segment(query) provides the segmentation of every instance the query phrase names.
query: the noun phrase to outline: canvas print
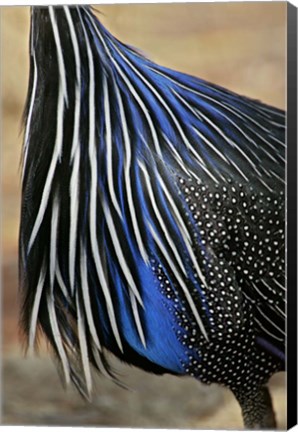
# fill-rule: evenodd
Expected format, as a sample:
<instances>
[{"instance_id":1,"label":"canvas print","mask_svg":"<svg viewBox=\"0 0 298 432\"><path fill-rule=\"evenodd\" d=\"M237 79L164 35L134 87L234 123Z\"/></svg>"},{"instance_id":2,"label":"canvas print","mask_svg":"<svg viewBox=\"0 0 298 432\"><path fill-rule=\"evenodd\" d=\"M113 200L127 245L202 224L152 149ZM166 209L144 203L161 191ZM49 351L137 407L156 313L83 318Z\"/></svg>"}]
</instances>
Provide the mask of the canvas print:
<instances>
[{"instance_id":1,"label":"canvas print","mask_svg":"<svg viewBox=\"0 0 298 432\"><path fill-rule=\"evenodd\" d=\"M285 345L286 332L285 235L286 137L286 3L282 2L203 3L48 6L2 8L3 182L3 378L2 424L157 428L226 429L281 429L286 427Z\"/></svg>"}]
</instances>

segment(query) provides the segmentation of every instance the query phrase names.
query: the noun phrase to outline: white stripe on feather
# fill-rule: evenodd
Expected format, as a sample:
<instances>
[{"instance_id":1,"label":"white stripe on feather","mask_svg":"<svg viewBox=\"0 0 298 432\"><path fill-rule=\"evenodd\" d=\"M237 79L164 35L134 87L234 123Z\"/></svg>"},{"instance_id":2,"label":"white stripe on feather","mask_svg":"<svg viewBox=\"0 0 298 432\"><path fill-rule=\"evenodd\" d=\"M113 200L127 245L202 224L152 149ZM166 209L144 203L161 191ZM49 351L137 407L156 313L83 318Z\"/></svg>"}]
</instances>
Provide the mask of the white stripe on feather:
<instances>
[{"instance_id":1,"label":"white stripe on feather","mask_svg":"<svg viewBox=\"0 0 298 432\"><path fill-rule=\"evenodd\" d=\"M269 284L265 279L261 279L262 284L266 287L267 287L269 291L274 291L274 288L271 287L273 286L269 285ZM275 279L270 279L270 281L275 281ZM285 288L281 288L284 290L285 292Z\"/></svg>"},{"instance_id":2,"label":"white stripe on feather","mask_svg":"<svg viewBox=\"0 0 298 432\"><path fill-rule=\"evenodd\" d=\"M247 182L249 181L247 177L237 164L231 159L230 162L231 165L238 171L242 178L244 178Z\"/></svg>"},{"instance_id":3,"label":"white stripe on feather","mask_svg":"<svg viewBox=\"0 0 298 432\"><path fill-rule=\"evenodd\" d=\"M148 265L149 263L149 258L144 245L140 231L139 225L137 219L135 208L133 200L131 181L131 141L130 141L128 129L122 99L117 85L115 88L117 96L118 101L121 120L125 150L125 168L124 173L127 198L128 205L132 222L133 229L138 246L139 250L144 261Z\"/></svg>"},{"instance_id":4,"label":"white stripe on feather","mask_svg":"<svg viewBox=\"0 0 298 432\"><path fill-rule=\"evenodd\" d=\"M39 231L47 207L52 185L53 178L58 161L62 154L63 136L63 114L64 110L65 86L65 73L63 59L59 61L59 85L57 106L56 133L54 149L49 169L45 183L39 208L32 231L28 245L28 253L29 253ZM53 12L53 7L49 7L50 15L54 33L56 38L58 37L59 40L56 40L56 48L61 51L57 55L62 55L59 36L56 34L58 30L57 27Z\"/></svg>"},{"instance_id":5,"label":"white stripe on feather","mask_svg":"<svg viewBox=\"0 0 298 432\"><path fill-rule=\"evenodd\" d=\"M205 278L199 266L196 258L192 248L192 245L189 234L185 236L185 232L182 227L178 223L178 227L180 231L189 255L196 271L199 277L202 282L206 287L208 286ZM158 219L161 224L162 220L162 228L165 233L166 228L163 222L161 215L158 210L158 206L157 206L151 186L149 174L143 164L139 161L139 166L140 166L145 176L146 183L149 194L149 196ZM167 233L168 235L165 234L167 240L170 245L173 252L183 272L187 276L185 268L175 245L171 240L171 236ZM161 178L157 173L156 176L160 182ZM167 196L169 199L169 191Z\"/></svg>"},{"instance_id":6,"label":"white stripe on feather","mask_svg":"<svg viewBox=\"0 0 298 432\"><path fill-rule=\"evenodd\" d=\"M262 135L261 135L250 127L251 126L247 126L256 136L257 137L267 145L274 153L273 155L265 150L264 148L264 150L268 156L271 155L271 159L276 162L280 162L279 161L274 155L276 154L276 146L272 143L271 143ZM285 158L280 154L278 154L278 158L282 161L285 162ZM282 146L286 145L278 140L277 140ZM271 135L270 134L271 139L275 140L275 137Z\"/></svg>"},{"instance_id":7,"label":"white stripe on feather","mask_svg":"<svg viewBox=\"0 0 298 432\"><path fill-rule=\"evenodd\" d=\"M268 112L276 116L281 117L284 119L285 118L285 114L282 112L280 112L273 108L268 105L261 105L263 106L259 109L263 112ZM283 126L284 128L285 124L283 123L278 124L279 126Z\"/></svg>"},{"instance_id":8,"label":"white stripe on feather","mask_svg":"<svg viewBox=\"0 0 298 432\"><path fill-rule=\"evenodd\" d=\"M70 285L72 296L74 292L75 278L75 263L76 259L77 239L77 230L79 207L79 178L80 156L80 150L78 149L75 153L70 183L70 222L69 245L69 271Z\"/></svg>"},{"instance_id":9,"label":"white stripe on feather","mask_svg":"<svg viewBox=\"0 0 298 432\"><path fill-rule=\"evenodd\" d=\"M274 189L271 188L268 183L266 183L261 177L257 180L261 181L259 182L262 183L264 187L268 190L269 190L269 192L273 193L275 192Z\"/></svg>"},{"instance_id":10,"label":"white stripe on feather","mask_svg":"<svg viewBox=\"0 0 298 432\"><path fill-rule=\"evenodd\" d=\"M119 65L115 60L105 42L104 39L98 29L94 24L94 20L90 13L86 11L87 15L90 17L92 26L99 37L110 59L119 73L125 83L133 96L139 105L148 123L152 137L156 152L158 156L162 159L162 153L160 147L158 137L154 125L150 116L147 108L141 99L126 75L121 69Z\"/></svg>"},{"instance_id":11,"label":"white stripe on feather","mask_svg":"<svg viewBox=\"0 0 298 432\"><path fill-rule=\"evenodd\" d=\"M185 98L180 95L180 94L173 89L175 88L171 88L172 93L181 101L183 105L185 105L188 110L200 121L202 121L202 119L198 111L187 102Z\"/></svg>"},{"instance_id":12,"label":"white stripe on feather","mask_svg":"<svg viewBox=\"0 0 298 432\"><path fill-rule=\"evenodd\" d=\"M154 126L154 124L149 114L149 112L146 106L141 99L128 78L122 71L119 66L115 61L115 66L126 85L135 99L139 105L147 121L152 137L155 149L158 156L162 159L162 154L156 130Z\"/></svg>"},{"instance_id":13,"label":"white stripe on feather","mask_svg":"<svg viewBox=\"0 0 298 432\"><path fill-rule=\"evenodd\" d=\"M50 271L50 284L51 290L53 293L54 285L54 281L56 272L57 250L58 227L59 217L59 205L58 198L56 195L53 200L52 215L51 222L51 226L50 249L50 263L49 267Z\"/></svg>"},{"instance_id":14,"label":"white stripe on feather","mask_svg":"<svg viewBox=\"0 0 298 432\"><path fill-rule=\"evenodd\" d=\"M272 125L276 127L280 127L284 129L286 129L285 123L282 124L278 123L274 122L276 121L269 120L269 121Z\"/></svg>"},{"instance_id":15,"label":"white stripe on feather","mask_svg":"<svg viewBox=\"0 0 298 432\"><path fill-rule=\"evenodd\" d=\"M281 315L285 318L286 318L286 314L285 313L279 306L276 305L274 306Z\"/></svg>"},{"instance_id":16,"label":"white stripe on feather","mask_svg":"<svg viewBox=\"0 0 298 432\"><path fill-rule=\"evenodd\" d=\"M61 82L62 89L63 95L66 105L68 104L67 84L66 81L66 73L64 61L63 56L63 52L61 44L58 26L56 20L53 6L49 6L49 13L53 31L55 41L57 56L58 61L59 75Z\"/></svg>"},{"instance_id":17,"label":"white stripe on feather","mask_svg":"<svg viewBox=\"0 0 298 432\"><path fill-rule=\"evenodd\" d=\"M59 263L57 260L56 265L56 276L58 284L66 300L71 304L72 301L71 300L65 284L62 277L60 268Z\"/></svg>"},{"instance_id":18,"label":"white stripe on feather","mask_svg":"<svg viewBox=\"0 0 298 432\"><path fill-rule=\"evenodd\" d=\"M164 256L170 267L185 296L188 303L194 315L195 319L198 324L201 331L206 340L209 341L209 339L202 321L200 317L195 304L190 293L181 276L179 272L169 256L165 247L159 238L154 229L148 220L148 226L150 230L154 240L161 252Z\"/></svg>"},{"instance_id":19,"label":"white stripe on feather","mask_svg":"<svg viewBox=\"0 0 298 432\"><path fill-rule=\"evenodd\" d=\"M272 280L278 287L284 291L286 291L285 285L284 287L279 281L278 281L274 278ZM263 279L262 280L263 282Z\"/></svg>"},{"instance_id":20,"label":"white stripe on feather","mask_svg":"<svg viewBox=\"0 0 298 432\"><path fill-rule=\"evenodd\" d=\"M265 314L264 313L257 305L256 307L258 310L261 316L267 321L275 328L281 333L285 336L286 335L285 330L284 330L279 327Z\"/></svg>"},{"instance_id":21,"label":"white stripe on feather","mask_svg":"<svg viewBox=\"0 0 298 432\"><path fill-rule=\"evenodd\" d=\"M129 293L131 306L132 309L134 318L136 325L137 330L141 341L145 349L146 347L146 341L139 313L138 309L138 305L136 299L136 298L131 289Z\"/></svg>"},{"instance_id":22,"label":"white stripe on feather","mask_svg":"<svg viewBox=\"0 0 298 432\"><path fill-rule=\"evenodd\" d=\"M231 118L222 111L214 107L212 107L213 110L223 117L239 131L245 138L248 141L254 146L258 148L256 142L241 129L238 124L234 122ZM199 111L198 110L193 108L188 104L187 103L183 97L178 94L175 90L172 90L175 95L185 104L188 108L192 112L201 120L202 120L202 118ZM226 106L227 105L222 104L209 96L202 94L199 95L205 99L208 99L225 109L233 112L233 110ZM257 154L255 154L255 156L260 162L260 160ZM216 152L220 153L216 148ZM207 140L206 142L205 140L206 144L208 144ZM214 146L213 149L215 149ZM271 154L270 157L272 157ZM275 158L274 161L276 161Z\"/></svg>"},{"instance_id":23,"label":"white stripe on feather","mask_svg":"<svg viewBox=\"0 0 298 432\"><path fill-rule=\"evenodd\" d=\"M226 163L229 165L230 163L228 159L227 159L223 153L224 152L220 152L205 136L195 127L192 127L192 128L195 132L213 151L214 152Z\"/></svg>"},{"instance_id":24,"label":"white stripe on feather","mask_svg":"<svg viewBox=\"0 0 298 432\"><path fill-rule=\"evenodd\" d=\"M282 177L277 174L273 171L270 172L272 176L273 176L281 182L285 184L286 182L286 175L285 173L283 177Z\"/></svg>"},{"instance_id":25,"label":"white stripe on feather","mask_svg":"<svg viewBox=\"0 0 298 432\"><path fill-rule=\"evenodd\" d=\"M173 214L177 222L180 231L185 242L187 242L191 244L192 242L191 236L185 224L178 208L175 203L174 199L173 199L171 194L167 188L165 183L159 173L157 173L157 178L162 188L169 203L173 210Z\"/></svg>"},{"instance_id":26,"label":"white stripe on feather","mask_svg":"<svg viewBox=\"0 0 298 432\"><path fill-rule=\"evenodd\" d=\"M279 144L283 147L286 148L286 143L282 141L280 141L277 137L272 134L270 134L271 139L278 143ZM285 161L284 157L283 160Z\"/></svg>"},{"instance_id":27,"label":"white stripe on feather","mask_svg":"<svg viewBox=\"0 0 298 432\"><path fill-rule=\"evenodd\" d=\"M217 105L221 106L225 110L230 112L234 115L241 119L246 118L264 130L269 137L269 130L263 127L249 116L235 108L227 105L228 104L222 103L216 99L212 98L212 97L200 92L180 83L180 82L157 70L152 67L148 67L156 73L166 78L170 81L174 83L181 88L185 89L198 96L204 99L209 100ZM248 123L245 125L256 135L271 147L273 146L266 140L265 140L264 136L260 135L254 130L250 127ZM201 82L199 83L203 86L209 88L220 93L216 88L208 86L207 83ZM260 110L255 105L251 105L247 99L246 103L254 109L260 112ZM272 139L276 140L280 145L285 146L285 144L272 135ZM280 124L280 126L284 126L284 124ZM271 111L275 114L277 112ZM227 115L226 117L228 120L229 118Z\"/></svg>"},{"instance_id":28,"label":"white stripe on feather","mask_svg":"<svg viewBox=\"0 0 298 432\"><path fill-rule=\"evenodd\" d=\"M202 179L193 171L191 169L187 168L185 163L178 152L175 148L173 144L163 132L163 137L165 141L170 148L173 154L176 161L181 168L189 178L192 178L196 180L198 184L202 184ZM203 167L202 167L202 169L207 169ZM214 180L217 182L217 179Z\"/></svg>"},{"instance_id":29,"label":"white stripe on feather","mask_svg":"<svg viewBox=\"0 0 298 432\"><path fill-rule=\"evenodd\" d=\"M57 125L56 136L53 155L51 161L49 169L45 183L42 195L41 201L36 219L33 227L28 246L28 253L29 253L38 233L43 220L44 215L47 207L52 185L53 178L58 160L61 154L63 139L63 104L62 89L59 85L59 91L57 113Z\"/></svg>"},{"instance_id":30,"label":"white stripe on feather","mask_svg":"<svg viewBox=\"0 0 298 432\"><path fill-rule=\"evenodd\" d=\"M144 175L146 185L150 200L152 207L159 224L164 235L169 245L172 252L176 259L178 264L185 276L187 276L187 273L185 267L177 249L177 245L176 245L168 231L158 207L151 185L151 181L150 176L146 168L142 162L138 161L138 163Z\"/></svg>"},{"instance_id":31,"label":"white stripe on feather","mask_svg":"<svg viewBox=\"0 0 298 432\"><path fill-rule=\"evenodd\" d=\"M96 348L101 351L102 349L101 344L98 337L94 321L93 316L90 298L89 289L88 276L86 251L84 247L83 242L81 242L80 249L81 253L80 254L80 261L81 283L81 289L85 310L87 321L89 328L89 330Z\"/></svg>"},{"instance_id":32,"label":"white stripe on feather","mask_svg":"<svg viewBox=\"0 0 298 432\"><path fill-rule=\"evenodd\" d=\"M69 8L69 7L64 6L65 13L69 28L73 49L75 61L76 78L75 91L75 106L73 130L73 136L71 152L71 160L73 164L70 185L70 224L69 247L69 274L71 291L73 296L74 290L75 270L77 231L77 226L79 206L79 177L80 155L80 126L81 104L81 62L78 42L74 25Z\"/></svg>"},{"instance_id":33,"label":"white stripe on feather","mask_svg":"<svg viewBox=\"0 0 298 432\"><path fill-rule=\"evenodd\" d=\"M266 132L270 131L264 127L257 122L253 121L251 117L235 108L235 106L231 107L226 106L225 104L221 104L219 100L213 98L199 91L180 83L180 82L160 71L149 65L149 69L173 82L178 86L191 92L192 93L197 95L205 99L208 99L217 104L223 106L230 111L236 115L236 111L241 115L239 116L245 117L252 121ZM253 109L259 112L262 111L266 111L271 112L275 115L279 114L275 111L265 110L263 105L261 109L255 105L250 103L249 99L245 99L245 103ZM200 85L220 94L221 95L226 96L226 93L221 91L214 86L210 86L204 81L200 80ZM282 122L281 126L285 125ZM281 116L283 117L283 113Z\"/></svg>"},{"instance_id":34,"label":"white stripe on feather","mask_svg":"<svg viewBox=\"0 0 298 432\"><path fill-rule=\"evenodd\" d=\"M80 16L85 37L86 43L89 66L89 149L89 158L91 173L90 207L89 210L89 226L91 246L92 253L99 282L103 292L107 308L108 315L113 333L118 346L121 352L123 352L122 344L118 328L113 304L102 261L100 256L99 247L97 239L97 201L98 197L97 182L97 160L95 136L96 132L95 121L95 83L93 58L89 40L81 15Z\"/></svg>"},{"instance_id":35,"label":"white stripe on feather","mask_svg":"<svg viewBox=\"0 0 298 432\"><path fill-rule=\"evenodd\" d=\"M167 111L174 123L181 137L187 148L192 148L191 144L187 138L179 122L171 109L160 95L156 89L145 78L134 66L123 54L113 42L112 43L114 47L114 48L123 59L135 73L135 74L139 76L140 78L156 97ZM201 163L204 165L204 161L198 156Z\"/></svg>"},{"instance_id":36,"label":"white stripe on feather","mask_svg":"<svg viewBox=\"0 0 298 432\"><path fill-rule=\"evenodd\" d=\"M106 222L108 227L109 232L112 240L113 245L117 258L118 263L121 268L129 286L134 295L137 299L140 305L143 307L143 303L141 297L130 270L128 265L125 259L124 253L123 253L119 239L117 235L117 230L114 224L113 219L111 215L110 210L106 202L103 202L102 204Z\"/></svg>"},{"instance_id":37,"label":"white stripe on feather","mask_svg":"<svg viewBox=\"0 0 298 432\"><path fill-rule=\"evenodd\" d=\"M181 156L172 143L164 133L163 132L163 137L165 141L170 148L170 149L174 156L174 158L182 170L188 177L192 177L191 171L187 169L186 165ZM201 180L196 176L195 176L198 181L201 182Z\"/></svg>"},{"instance_id":38,"label":"white stripe on feather","mask_svg":"<svg viewBox=\"0 0 298 432\"><path fill-rule=\"evenodd\" d=\"M64 373L66 383L69 384L70 382L70 368L68 359L63 345L63 341L61 335L58 324L53 296L49 292L47 295L47 304L49 316L50 324L54 342L56 346L62 366Z\"/></svg>"},{"instance_id":39,"label":"white stripe on feather","mask_svg":"<svg viewBox=\"0 0 298 432\"><path fill-rule=\"evenodd\" d=\"M114 379L108 371L102 360L102 359L98 351L94 345L92 347L92 351L95 362L101 374L103 374L106 378L110 379Z\"/></svg>"},{"instance_id":40,"label":"white stripe on feather","mask_svg":"<svg viewBox=\"0 0 298 432\"><path fill-rule=\"evenodd\" d=\"M252 282L253 283L251 283L254 289L263 299L267 301L268 300L268 296L267 296L263 293L261 291L256 285L256 284Z\"/></svg>"},{"instance_id":41,"label":"white stripe on feather","mask_svg":"<svg viewBox=\"0 0 298 432\"><path fill-rule=\"evenodd\" d=\"M24 175L26 164L28 152L29 142L29 137L31 125L32 116L35 98L36 96L36 92L38 76L36 57L34 51L32 51L33 61L33 85L31 94L30 101L29 109L27 117L25 134L24 143L24 155L23 159L22 180L24 177ZM32 32L33 32L33 26L32 28ZM32 38L33 38L33 34L32 33Z\"/></svg>"},{"instance_id":42,"label":"white stripe on feather","mask_svg":"<svg viewBox=\"0 0 298 432\"><path fill-rule=\"evenodd\" d=\"M174 122L179 133L184 143L189 150L195 157L199 163L202 168L213 181L218 182L216 178L207 168L204 161L200 156L195 150L187 138L179 122L168 105L165 102L154 88L134 67L128 60L119 50L113 43L115 49L125 61L131 67L147 86L155 95L165 108ZM136 99L143 111L148 122L152 134L154 134L153 139L158 154L162 159L162 155L158 143L158 149L156 146L156 141L154 137L156 134L154 126L150 116L145 106L134 89L130 82L126 76L122 71L117 63L113 59L113 57L111 57L115 64L115 66L127 85L130 90L134 95ZM158 142L157 135L156 137Z\"/></svg>"},{"instance_id":43,"label":"white stripe on feather","mask_svg":"<svg viewBox=\"0 0 298 432\"><path fill-rule=\"evenodd\" d=\"M273 144L266 140L264 135L260 135L257 131L256 129L252 129L249 123L245 123L247 128L257 137L262 141L276 153L276 149ZM237 110L237 112L233 111L230 107L225 104L219 104L222 105L227 111L232 111L234 115L243 120L243 117L240 111ZM266 136L270 136L273 140L277 139L272 135L268 133L267 132ZM276 141L284 147L286 145L283 143L279 140ZM272 154L271 156L274 160L276 162L277 160ZM279 154L278 156L283 160L285 159ZM252 122L252 120L249 116L249 120L251 120ZM271 153L265 152L269 155Z\"/></svg>"},{"instance_id":44,"label":"white stripe on feather","mask_svg":"<svg viewBox=\"0 0 298 432\"><path fill-rule=\"evenodd\" d=\"M113 156L112 149L113 145L112 140L112 132L110 110L109 94L106 75L104 73L103 78L103 86L104 108L105 128L106 132L105 135L105 139L107 154L107 179L108 187L113 205L115 209L122 220L121 210L116 196L114 184L113 173Z\"/></svg>"},{"instance_id":45,"label":"white stripe on feather","mask_svg":"<svg viewBox=\"0 0 298 432\"><path fill-rule=\"evenodd\" d=\"M69 8L70 7L63 6L66 16L69 28L74 55L75 61L76 78L75 91L75 110L74 115L73 136L71 152L71 161L79 147L80 143L79 133L80 125L81 103L81 61L79 47L75 29L74 25Z\"/></svg>"},{"instance_id":46,"label":"white stripe on feather","mask_svg":"<svg viewBox=\"0 0 298 432\"><path fill-rule=\"evenodd\" d=\"M43 266L42 266L34 298L34 301L31 314L29 332L28 344L29 350L33 351L36 335L37 323L41 297L44 286L45 276L45 274Z\"/></svg>"},{"instance_id":47,"label":"white stripe on feather","mask_svg":"<svg viewBox=\"0 0 298 432\"><path fill-rule=\"evenodd\" d=\"M284 338L280 338L275 335L272 333L261 324L259 320L255 317L254 316L254 320L257 324L264 332L272 337L277 340L282 342L283 340L284 342Z\"/></svg>"},{"instance_id":48,"label":"white stripe on feather","mask_svg":"<svg viewBox=\"0 0 298 432\"><path fill-rule=\"evenodd\" d=\"M206 167L206 165L204 161L197 152L196 152L184 133L179 122L168 105L166 103L157 91L131 63L121 52L114 44L115 48L120 55L124 60L131 68L142 80L152 92L161 103L169 114L175 124L182 139L188 149L194 154L197 159L201 164L202 168ZM231 142L236 149L243 155L258 173L256 166L253 163L236 143L227 137L213 122L200 112L200 115L211 125L219 132L219 130L221 134L231 145ZM205 171L210 175L213 180L217 182L217 179L205 168Z\"/></svg>"},{"instance_id":49,"label":"white stripe on feather","mask_svg":"<svg viewBox=\"0 0 298 432\"><path fill-rule=\"evenodd\" d=\"M235 142L231 139L213 122L206 116L202 113L200 113L203 118L213 129L217 131L217 133L223 137L227 143L231 145L243 156L258 175L260 175L260 174L255 164ZM247 177L246 180L248 180Z\"/></svg>"},{"instance_id":50,"label":"white stripe on feather","mask_svg":"<svg viewBox=\"0 0 298 432\"><path fill-rule=\"evenodd\" d=\"M140 78L146 85L160 102L166 110L175 124L183 142L188 150L192 152L206 173L217 183L218 181L207 168L205 163L201 156L196 152L186 136L177 118L174 114L170 107L164 100L153 86L145 78L132 64L122 53L116 46L113 42L113 44L115 49L124 60L130 67Z\"/></svg>"},{"instance_id":51,"label":"white stripe on feather","mask_svg":"<svg viewBox=\"0 0 298 432\"><path fill-rule=\"evenodd\" d=\"M218 179L208 170L205 164L200 163L201 158L197 152L197 151L194 150L193 146L191 147L189 147L189 151L194 155L196 159L199 163L201 167L212 180L216 183L218 183Z\"/></svg>"},{"instance_id":52,"label":"white stripe on feather","mask_svg":"<svg viewBox=\"0 0 298 432\"><path fill-rule=\"evenodd\" d=\"M83 369L87 391L88 397L91 393L92 389L92 381L90 367L88 351L88 346L86 338L85 320L81 310L80 301L78 295L78 291L76 291L76 299L77 321L78 335L80 348L80 352Z\"/></svg>"},{"instance_id":53,"label":"white stripe on feather","mask_svg":"<svg viewBox=\"0 0 298 432\"><path fill-rule=\"evenodd\" d=\"M193 251L191 237L186 227L180 214L178 209L175 204L160 175L158 173L157 178L162 187L169 202L174 211L174 215L178 218L178 227L180 231L186 247L194 267L199 277L202 282L206 287L208 286L205 278L198 264L198 262Z\"/></svg>"}]
</instances>

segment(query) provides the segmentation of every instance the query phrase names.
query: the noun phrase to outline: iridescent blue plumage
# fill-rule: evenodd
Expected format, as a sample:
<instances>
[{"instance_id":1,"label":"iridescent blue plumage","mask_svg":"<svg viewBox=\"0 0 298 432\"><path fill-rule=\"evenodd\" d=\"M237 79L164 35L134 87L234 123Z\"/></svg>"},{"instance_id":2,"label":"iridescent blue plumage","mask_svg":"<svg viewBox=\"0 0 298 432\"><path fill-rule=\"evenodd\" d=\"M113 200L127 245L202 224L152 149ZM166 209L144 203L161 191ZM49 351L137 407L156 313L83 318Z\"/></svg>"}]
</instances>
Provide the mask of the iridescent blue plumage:
<instances>
[{"instance_id":1,"label":"iridescent blue plumage","mask_svg":"<svg viewBox=\"0 0 298 432\"><path fill-rule=\"evenodd\" d=\"M285 120L283 112L198 79L157 65L114 38L99 22L88 7L33 8L31 20L31 69L26 116L24 151L22 218L20 238L20 263L24 295L23 321L32 347L38 324L50 340L61 362L67 382L72 379L84 394L91 391L89 362L102 372L112 375L104 356L104 347L126 361L153 372L192 375L206 383L217 382L230 387L240 401L248 393L248 400L261 395L260 389L272 374L283 367L285 313L284 308L284 230ZM220 358L230 359L221 367L217 364Z\"/></svg>"}]
</instances>

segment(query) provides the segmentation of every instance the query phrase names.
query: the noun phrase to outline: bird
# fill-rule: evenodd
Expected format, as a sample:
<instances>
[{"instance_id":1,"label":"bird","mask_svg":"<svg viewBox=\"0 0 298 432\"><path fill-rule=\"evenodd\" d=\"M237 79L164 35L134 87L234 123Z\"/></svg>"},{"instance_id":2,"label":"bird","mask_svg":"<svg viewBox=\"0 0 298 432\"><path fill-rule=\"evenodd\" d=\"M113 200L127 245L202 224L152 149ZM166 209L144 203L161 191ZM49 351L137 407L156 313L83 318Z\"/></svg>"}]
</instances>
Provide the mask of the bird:
<instances>
[{"instance_id":1,"label":"bird","mask_svg":"<svg viewBox=\"0 0 298 432\"><path fill-rule=\"evenodd\" d=\"M160 65L149 59L139 50L118 40L103 26L92 6L32 6L30 20L30 70L27 98L24 111L24 135L22 153L22 190L19 241L19 281L22 306L20 323L28 349L36 349L40 334L47 338L66 383L73 383L85 398L92 394L92 369L118 384L119 380L108 359L108 353L112 353L122 361L158 375L190 376L206 384L216 383L231 390L240 405L245 429L276 428L275 415L267 382L274 373L285 370L285 155L285 111L198 78Z\"/></svg>"}]
</instances>

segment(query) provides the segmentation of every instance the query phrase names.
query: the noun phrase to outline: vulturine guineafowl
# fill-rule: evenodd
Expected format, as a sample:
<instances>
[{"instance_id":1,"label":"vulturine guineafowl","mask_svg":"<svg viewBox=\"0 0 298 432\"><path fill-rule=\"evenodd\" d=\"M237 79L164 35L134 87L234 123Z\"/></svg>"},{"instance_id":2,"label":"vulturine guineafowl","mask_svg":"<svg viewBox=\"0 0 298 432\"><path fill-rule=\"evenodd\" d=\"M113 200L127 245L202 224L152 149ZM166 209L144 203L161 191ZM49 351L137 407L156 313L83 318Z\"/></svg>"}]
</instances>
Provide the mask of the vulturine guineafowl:
<instances>
[{"instance_id":1,"label":"vulturine guineafowl","mask_svg":"<svg viewBox=\"0 0 298 432\"><path fill-rule=\"evenodd\" d=\"M30 46L30 82L25 113L20 240L20 284L23 297L22 322L29 344L33 348L39 328L46 335L60 362L67 383L73 381L84 396L92 391L90 366L116 380L105 355L106 349L126 362L157 374L189 375L205 383L218 383L231 389L241 406L245 427L250 428L275 427L275 421L270 395L265 385L272 374L285 368L285 277L284 260L285 112L234 93L205 81L158 65L111 35L96 18L91 7L32 7Z\"/></svg>"}]
</instances>

